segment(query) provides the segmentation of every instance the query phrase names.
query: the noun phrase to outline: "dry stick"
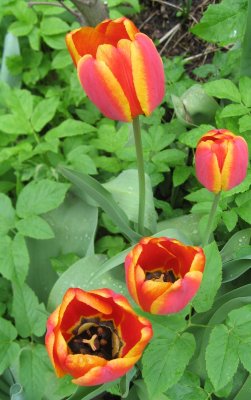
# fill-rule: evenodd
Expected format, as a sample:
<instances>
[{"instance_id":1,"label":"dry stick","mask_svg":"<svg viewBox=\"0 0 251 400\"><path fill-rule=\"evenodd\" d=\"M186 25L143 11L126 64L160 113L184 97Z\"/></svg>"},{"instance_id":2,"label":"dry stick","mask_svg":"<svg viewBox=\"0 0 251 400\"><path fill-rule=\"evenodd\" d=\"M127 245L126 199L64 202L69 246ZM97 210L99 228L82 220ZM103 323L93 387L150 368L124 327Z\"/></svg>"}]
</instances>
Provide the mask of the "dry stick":
<instances>
[{"instance_id":1,"label":"dry stick","mask_svg":"<svg viewBox=\"0 0 251 400\"><path fill-rule=\"evenodd\" d=\"M180 11L182 11L182 8L169 2L162 0L153 0L153 2L158 2L158 3L167 5L176 9Z\"/></svg>"},{"instance_id":2,"label":"dry stick","mask_svg":"<svg viewBox=\"0 0 251 400\"><path fill-rule=\"evenodd\" d=\"M173 32L170 36L169 38L159 52L160 56L161 55L167 46L175 35L177 33L178 29L174 31Z\"/></svg>"},{"instance_id":3,"label":"dry stick","mask_svg":"<svg viewBox=\"0 0 251 400\"><path fill-rule=\"evenodd\" d=\"M161 38L160 37L159 44L161 44L162 43L171 36L172 36L180 29L181 25L181 23L178 23Z\"/></svg>"},{"instance_id":4,"label":"dry stick","mask_svg":"<svg viewBox=\"0 0 251 400\"><path fill-rule=\"evenodd\" d=\"M151 20L158 12L158 10L153 13L144 21L143 22L139 27L139 30L141 30L145 24Z\"/></svg>"},{"instance_id":5,"label":"dry stick","mask_svg":"<svg viewBox=\"0 0 251 400\"><path fill-rule=\"evenodd\" d=\"M218 48L214 48L216 49L209 50L202 53L196 54L196 55L185 58L184 61L187 62L201 57L205 55L207 55L211 53L215 52L219 50Z\"/></svg>"}]
</instances>

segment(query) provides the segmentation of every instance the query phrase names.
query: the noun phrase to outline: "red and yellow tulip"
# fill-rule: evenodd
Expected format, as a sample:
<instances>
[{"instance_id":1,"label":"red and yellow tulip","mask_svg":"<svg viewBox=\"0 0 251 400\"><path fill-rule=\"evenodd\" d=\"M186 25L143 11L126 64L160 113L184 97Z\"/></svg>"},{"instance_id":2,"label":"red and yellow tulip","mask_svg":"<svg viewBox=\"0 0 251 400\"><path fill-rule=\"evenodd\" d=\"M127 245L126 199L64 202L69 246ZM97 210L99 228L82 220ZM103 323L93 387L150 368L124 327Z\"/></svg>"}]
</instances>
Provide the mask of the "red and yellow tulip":
<instances>
[{"instance_id":1,"label":"red and yellow tulip","mask_svg":"<svg viewBox=\"0 0 251 400\"><path fill-rule=\"evenodd\" d=\"M140 32L129 19L123 17L115 20L106 20L95 27L83 27L70 32L66 37L67 47L77 68L79 79L87 95L103 114L109 118L126 122L141 114L149 115L161 102L164 96L164 73L162 61L151 39L146 35Z\"/></svg>"},{"instance_id":2,"label":"red and yellow tulip","mask_svg":"<svg viewBox=\"0 0 251 400\"><path fill-rule=\"evenodd\" d=\"M200 183L210 191L217 193L229 190L242 182L246 176L248 164L248 147L246 142L243 137L234 135L233 133L225 129L215 130L208 131L205 135L204 134L198 143L195 156L196 175Z\"/></svg>"},{"instance_id":3,"label":"red and yellow tulip","mask_svg":"<svg viewBox=\"0 0 251 400\"><path fill-rule=\"evenodd\" d=\"M205 263L205 256L202 248L185 245L177 240L164 237L157 238L147 237L142 239L131 251L127 256L125 261L126 279L128 289L130 294L137 304L145 311L155 314L166 314L178 312L186 306L194 296L198 290L201 282Z\"/></svg>"},{"instance_id":4,"label":"red and yellow tulip","mask_svg":"<svg viewBox=\"0 0 251 400\"><path fill-rule=\"evenodd\" d=\"M84 386L97 385L117 379L131 369L141 356L144 349L152 336L151 324L146 319L135 314L125 297L108 289L100 289L87 292L77 288L70 288L66 293L61 303L49 318L47 324L46 345L49 356L56 372L59 377L69 374L74 378L73 383Z\"/></svg>"}]
</instances>

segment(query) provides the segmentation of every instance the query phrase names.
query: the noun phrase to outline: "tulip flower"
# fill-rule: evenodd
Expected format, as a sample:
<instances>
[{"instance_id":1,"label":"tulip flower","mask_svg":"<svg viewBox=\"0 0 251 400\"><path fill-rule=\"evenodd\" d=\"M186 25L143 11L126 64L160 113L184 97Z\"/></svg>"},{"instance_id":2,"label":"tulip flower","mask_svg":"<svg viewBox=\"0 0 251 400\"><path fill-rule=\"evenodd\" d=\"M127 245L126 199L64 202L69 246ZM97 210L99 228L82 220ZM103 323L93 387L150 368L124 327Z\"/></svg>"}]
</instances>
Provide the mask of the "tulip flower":
<instances>
[{"instance_id":1,"label":"tulip flower","mask_svg":"<svg viewBox=\"0 0 251 400\"><path fill-rule=\"evenodd\" d=\"M66 374L73 376L72 382L78 385L89 386L102 384L116 379L127 373L140 358L145 347L153 335L151 325L146 319L135 314L125 297L108 289L100 289L87 292L77 288L70 288L66 293L61 303L49 318L47 324L46 345L48 353L57 375L60 377Z\"/></svg>"},{"instance_id":2,"label":"tulip flower","mask_svg":"<svg viewBox=\"0 0 251 400\"><path fill-rule=\"evenodd\" d=\"M188 246L174 239L163 237L157 238L147 237L142 239L131 251L127 256L125 261L126 279L128 289L130 294L137 304L145 311L155 314L166 314L178 312L186 306L194 296L199 289L204 269L205 261L205 256L203 250L199 247Z\"/></svg>"},{"instance_id":3,"label":"tulip flower","mask_svg":"<svg viewBox=\"0 0 251 400\"><path fill-rule=\"evenodd\" d=\"M79 79L87 95L106 117L116 120L128 122L140 114L149 115L162 101L164 94L164 74L162 61L151 39L146 35L140 32L129 19L123 17L113 20L106 20L95 27L82 27L67 34L66 41L68 49L77 68Z\"/></svg>"},{"instance_id":4,"label":"tulip flower","mask_svg":"<svg viewBox=\"0 0 251 400\"><path fill-rule=\"evenodd\" d=\"M227 191L241 183L246 176L248 164L248 147L246 142L243 137L234 135L233 133L225 129L215 130L208 131L199 141L196 149L195 160L196 174L200 183L208 189L216 194L222 191Z\"/></svg>"}]
</instances>

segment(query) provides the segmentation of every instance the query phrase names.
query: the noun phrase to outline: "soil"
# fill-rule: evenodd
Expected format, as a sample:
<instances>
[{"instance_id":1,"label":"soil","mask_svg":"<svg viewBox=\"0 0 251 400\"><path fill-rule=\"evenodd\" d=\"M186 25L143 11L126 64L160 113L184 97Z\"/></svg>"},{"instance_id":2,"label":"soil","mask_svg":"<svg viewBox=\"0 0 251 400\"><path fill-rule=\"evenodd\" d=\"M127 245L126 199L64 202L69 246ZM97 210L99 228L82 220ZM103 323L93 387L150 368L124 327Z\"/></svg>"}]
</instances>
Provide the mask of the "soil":
<instances>
[{"instance_id":1,"label":"soil","mask_svg":"<svg viewBox=\"0 0 251 400\"><path fill-rule=\"evenodd\" d=\"M141 31L149 35L156 44L157 41L157 46L159 53L163 56L169 57L181 55L189 59L189 63L187 67L188 72L193 70L197 66L210 62L215 50L215 46L198 38L190 32L190 28L194 25L199 22L203 13L210 4L218 3L219 1L206 0L202 1L198 0L172 0L168 1L162 0L140 0L142 11L132 18ZM189 2L192 5L189 7Z\"/></svg>"}]
</instances>

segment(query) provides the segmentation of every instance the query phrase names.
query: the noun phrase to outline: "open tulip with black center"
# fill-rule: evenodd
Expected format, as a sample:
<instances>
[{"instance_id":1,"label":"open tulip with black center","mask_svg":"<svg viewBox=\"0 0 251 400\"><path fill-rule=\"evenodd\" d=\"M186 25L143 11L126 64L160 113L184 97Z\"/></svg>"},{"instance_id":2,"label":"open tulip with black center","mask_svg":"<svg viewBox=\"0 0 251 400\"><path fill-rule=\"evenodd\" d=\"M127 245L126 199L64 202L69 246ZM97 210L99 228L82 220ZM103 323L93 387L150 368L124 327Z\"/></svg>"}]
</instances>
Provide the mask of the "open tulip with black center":
<instances>
[{"instance_id":1,"label":"open tulip with black center","mask_svg":"<svg viewBox=\"0 0 251 400\"><path fill-rule=\"evenodd\" d=\"M205 261L205 256L202 248L193 246L188 246L174 239L163 237L157 238L147 237L142 239L131 251L127 256L125 261L126 279L129 292L132 297L139 306L145 311L155 314L166 314L178 312L186 306L194 296L199 289L204 269Z\"/></svg>"},{"instance_id":2,"label":"open tulip with black center","mask_svg":"<svg viewBox=\"0 0 251 400\"><path fill-rule=\"evenodd\" d=\"M133 22L124 17L113 20L106 20L94 27L82 27L67 34L66 41L68 49L77 68L79 79L86 93L91 100L107 118L128 122L141 114L149 115L162 101L164 96L164 71L162 61L151 39L137 29Z\"/></svg>"},{"instance_id":3,"label":"open tulip with black center","mask_svg":"<svg viewBox=\"0 0 251 400\"><path fill-rule=\"evenodd\" d=\"M70 288L66 293L61 304L50 316L47 323L46 345L49 356L58 376L69 374L73 376L73 383L84 386L91 386L105 383L116 379L127 373L140 358L145 347L153 335L150 322L144 318L136 315L125 297L108 289L100 289L87 292L77 288Z\"/></svg>"}]
</instances>

